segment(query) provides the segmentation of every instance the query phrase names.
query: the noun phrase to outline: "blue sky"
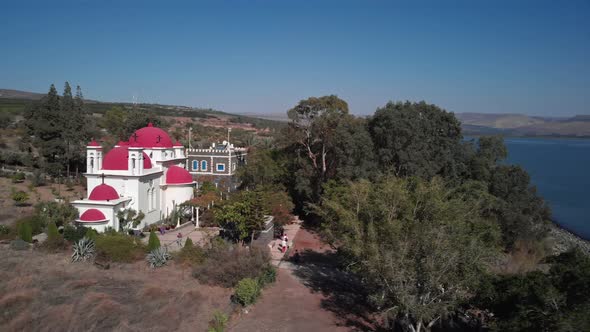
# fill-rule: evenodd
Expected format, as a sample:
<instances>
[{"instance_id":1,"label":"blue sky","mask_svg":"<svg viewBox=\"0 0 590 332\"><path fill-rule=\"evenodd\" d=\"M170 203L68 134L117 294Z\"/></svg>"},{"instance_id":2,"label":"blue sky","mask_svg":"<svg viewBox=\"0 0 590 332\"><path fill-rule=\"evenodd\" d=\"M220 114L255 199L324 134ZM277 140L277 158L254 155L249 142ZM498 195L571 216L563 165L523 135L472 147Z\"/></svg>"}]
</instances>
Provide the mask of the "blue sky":
<instances>
[{"instance_id":1,"label":"blue sky","mask_svg":"<svg viewBox=\"0 0 590 332\"><path fill-rule=\"evenodd\" d=\"M590 114L590 1L405 1L187 1L24 1L0 4L0 87L45 92L52 82L61 90L64 81L81 85L86 97L106 101L131 101L135 95L139 101L213 108L231 112L277 113L286 111L304 97L336 94L347 101L354 114L369 114L389 100L425 100L455 112L514 112L551 116Z\"/></svg>"}]
</instances>

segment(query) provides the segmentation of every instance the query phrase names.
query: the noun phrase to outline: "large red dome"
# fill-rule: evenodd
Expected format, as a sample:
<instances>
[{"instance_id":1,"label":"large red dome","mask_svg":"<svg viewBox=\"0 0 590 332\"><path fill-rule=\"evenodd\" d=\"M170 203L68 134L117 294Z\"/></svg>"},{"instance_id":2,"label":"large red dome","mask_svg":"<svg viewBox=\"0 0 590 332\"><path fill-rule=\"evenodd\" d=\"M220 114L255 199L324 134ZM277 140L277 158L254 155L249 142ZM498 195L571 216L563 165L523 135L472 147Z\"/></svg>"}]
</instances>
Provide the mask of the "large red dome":
<instances>
[{"instance_id":1,"label":"large red dome","mask_svg":"<svg viewBox=\"0 0 590 332\"><path fill-rule=\"evenodd\" d=\"M192 176L191 175L188 171L181 167L177 166L170 166L166 173L166 183L169 184L188 184L193 182Z\"/></svg>"},{"instance_id":2,"label":"large red dome","mask_svg":"<svg viewBox=\"0 0 590 332\"><path fill-rule=\"evenodd\" d=\"M104 157L102 169L107 170L128 170L128 153L129 146L120 146L114 148L107 153ZM143 151L143 169L151 169L152 165L151 161L148 155Z\"/></svg>"},{"instance_id":3,"label":"large red dome","mask_svg":"<svg viewBox=\"0 0 590 332\"><path fill-rule=\"evenodd\" d=\"M114 200L119 199L119 196L116 190L112 187L106 184L100 184L94 188L90 194L88 199L91 200Z\"/></svg>"},{"instance_id":4,"label":"large red dome","mask_svg":"<svg viewBox=\"0 0 590 332\"><path fill-rule=\"evenodd\" d=\"M96 209L90 209L88 210L87 210L80 216L79 221L84 222L99 222L106 221L106 218L104 214L100 211Z\"/></svg>"},{"instance_id":5,"label":"large red dome","mask_svg":"<svg viewBox=\"0 0 590 332\"><path fill-rule=\"evenodd\" d=\"M154 127L152 123L149 123L148 126L137 130L129 139L129 143L134 146L149 148L159 147L160 148L172 148L173 144L172 140L166 132L160 128Z\"/></svg>"}]
</instances>

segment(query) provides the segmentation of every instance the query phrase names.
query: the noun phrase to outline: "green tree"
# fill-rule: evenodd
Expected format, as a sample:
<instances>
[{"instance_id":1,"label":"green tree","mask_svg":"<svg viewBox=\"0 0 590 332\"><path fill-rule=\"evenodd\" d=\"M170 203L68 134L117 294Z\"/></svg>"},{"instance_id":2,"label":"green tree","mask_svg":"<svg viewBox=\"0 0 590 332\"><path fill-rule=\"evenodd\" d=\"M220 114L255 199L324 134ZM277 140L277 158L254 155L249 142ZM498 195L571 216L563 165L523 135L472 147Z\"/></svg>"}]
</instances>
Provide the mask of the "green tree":
<instances>
[{"instance_id":1,"label":"green tree","mask_svg":"<svg viewBox=\"0 0 590 332\"><path fill-rule=\"evenodd\" d=\"M326 238L337 247L353 271L357 273L371 294L370 299L375 307L390 318L414 331L428 330L437 322L456 312L464 302L472 296L471 290L478 284L481 272L496 252L499 239L499 232L495 223L482 217L473 202L454 197L444 182L437 178L427 182L418 178L404 179L387 177L372 183L365 180L328 187L321 206L316 207L319 215L323 218Z\"/></svg>"},{"instance_id":2,"label":"green tree","mask_svg":"<svg viewBox=\"0 0 590 332\"><path fill-rule=\"evenodd\" d=\"M32 243L32 227L30 223L26 222L21 222L18 226L18 237L22 240L26 242Z\"/></svg>"},{"instance_id":3,"label":"green tree","mask_svg":"<svg viewBox=\"0 0 590 332\"><path fill-rule=\"evenodd\" d=\"M56 225L53 221L48 222L47 231L48 240L50 240L54 241L58 239L59 235L58 229Z\"/></svg>"},{"instance_id":4,"label":"green tree","mask_svg":"<svg viewBox=\"0 0 590 332\"><path fill-rule=\"evenodd\" d=\"M457 177L461 172L461 163L457 163L457 157L461 150L461 142L462 138L460 124L453 114L445 111L434 105L423 102L416 103L406 102L389 102L383 108L379 108L369 122L369 131L372 138L380 169L390 171L399 176L418 176L429 179L436 175L448 177Z\"/></svg>"},{"instance_id":5,"label":"green tree","mask_svg":"<svg viewBox=\"0 0 590 332\"><path fill-rule=\"evenodd\" d=\"M69 224L73 221L78 217L78 210L69 203L51 202L41 202L36 205L34 210L36 215L42 220L44 224L48 224L51 220L58 226L65 226Z\"/></svg>"},{"instance_id":6,"label":"green tree","mask_svg":"<svg viewBox=\"0 0 590 332\"><path fill-rule=\"evenodd\" d=\"M150 233L148 241L148 251L150 252L160 247L160 242L158 237L154 231L150 231Z\"/></svg>"},{"instance_id":7,"label":"green tree","mask_svg":"<svg viewBox=\"0 0 590 332\"><path fill-rule=\"evenodd\" d=\"M66 152L66 147L62 136L65 124L61 112L60 99L54 85L52 84L48 93L37 105L25 113L25 124L28 134L34 137L33 144L37 148L47 164L47 169L54 174L57 174L63 170L63 165L62 161Z\"/></svg>"},{"instance_id":8,"label":"green tree","mask_svg":"<svg viewBox=\"0 0 590 332\"><path fill-rule=\"evenodd\" d=\"M330 179L341 177L349 179L366 175L372 166L373 154L372 143L362 120L356 119L348 113L348 106L346 102L333 95L318 98L314 97L300 101L298 105L288 111L288 115L291 121L281 137L286 148L284 153L291 156L289 170L293 175L289 180L289 185L296 201L313 202L318 202L320 198L323 184Z\"/></svg>"},{"instance_id":9,"label":"green tree","mask_svg":"<svg viewBox=\"0 0 590 332\"><path fill-rule=\"evenodd\" d=\"M224 205L216 210L214 214L216 222L223 228L225 236L234 241L243 243L247 238L254 239L255 232L261 230L264 225L264 217L265 211L262 199L262 194L257 191L242 192L233 202Z\"/></svg>"},{"instance_id":10,"label":"green tree","mask_svg":"<svg viewBox=\"0 0 590 332\"><path fill-rule=\"evenodd\" d=\"M107 130L110 134L114 136L119 140L126 140L130 137L126 135L126 131L125 126L127 119L127 113L122 106L115 106L105 112L105 114L101 120L101 126Z\"/></svg>"},{"instance_id":11,"label":"green tree","mask_svg":"<svg viewBox=\"0 0 590 332\"><path fill-rule=\"evenodd\" d=\"M127 209L121 210L117 212L117 217L119 221L119 232L128 232L132 228L137 227L145 217L145 215L141 210L139 213L133 209L129 208Z\"/></svg>"},{"instance_id":12,"label":"green tree","mask_svg":"<svg viewBox=\"0 0 590 332\"><path fill-rule=\"evenodd\" d=\"M489 192L493 195L498 198L496 205L489 212L489 214L495 216L501 226L505 245L511 247L518 238L525 239L541 240L547 233L551 212L544 200L537 195L535 187L530 184L530 178L527 172L519 166L502 165L495 168L492 173L489 185Z\"/></svg>"}]
</instances>

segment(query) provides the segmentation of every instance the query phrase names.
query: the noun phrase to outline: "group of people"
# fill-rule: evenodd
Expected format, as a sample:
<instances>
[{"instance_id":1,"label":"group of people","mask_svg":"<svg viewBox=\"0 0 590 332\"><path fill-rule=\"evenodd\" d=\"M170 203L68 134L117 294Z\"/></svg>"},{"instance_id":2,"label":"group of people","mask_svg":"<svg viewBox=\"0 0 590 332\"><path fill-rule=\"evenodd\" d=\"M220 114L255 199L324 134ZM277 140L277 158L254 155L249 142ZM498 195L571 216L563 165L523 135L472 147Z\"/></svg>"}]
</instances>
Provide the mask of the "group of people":
<instances>
[{"instance_id":1,"label":"group of people","mask_svg":"<svg viewBox=\"0 0 590 332\"><path fill-rule=\"evenodd\" d=\"M279 248L283 254L284 253L285 253L289 246L288 243L288 238L286 234L284 232L281 237L281 243Z\"/></svg>"}]
</instances>

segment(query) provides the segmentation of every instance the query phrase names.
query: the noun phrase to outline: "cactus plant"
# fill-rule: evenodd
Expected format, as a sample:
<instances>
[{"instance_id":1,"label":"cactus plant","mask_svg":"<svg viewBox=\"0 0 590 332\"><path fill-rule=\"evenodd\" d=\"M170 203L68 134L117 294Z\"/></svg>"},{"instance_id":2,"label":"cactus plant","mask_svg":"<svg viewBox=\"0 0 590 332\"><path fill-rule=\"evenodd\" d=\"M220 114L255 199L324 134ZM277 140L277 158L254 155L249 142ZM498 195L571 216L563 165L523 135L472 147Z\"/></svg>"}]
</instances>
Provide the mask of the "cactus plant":
<instances>
[{"instance_id":1,"label":"cactus plant","mask_svg":"<svg viewBox=\"0 0 590 332\"><path fill-rule=\"evenodd\" d=\"M95 253L95 245L94 241L86 237L85 237L80 240L74 244L73 249L74 251L72 255L72 262L85 261L93 257Z\"/></svg>"},{"instance_id":2,"label":"cactus plant","mask_svg":"<svg viewBox=\"0 0 590 332\"><path fill-rule=\"evenodd\" d=\"M160 267L166 264L167 262L171 257L166 248L160 247L158 247L150 252L147 256L146 259L150 267L154 268L159 267Z\"/></svg>"}]
</instances>

